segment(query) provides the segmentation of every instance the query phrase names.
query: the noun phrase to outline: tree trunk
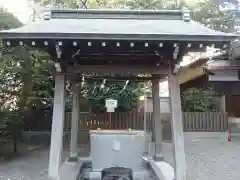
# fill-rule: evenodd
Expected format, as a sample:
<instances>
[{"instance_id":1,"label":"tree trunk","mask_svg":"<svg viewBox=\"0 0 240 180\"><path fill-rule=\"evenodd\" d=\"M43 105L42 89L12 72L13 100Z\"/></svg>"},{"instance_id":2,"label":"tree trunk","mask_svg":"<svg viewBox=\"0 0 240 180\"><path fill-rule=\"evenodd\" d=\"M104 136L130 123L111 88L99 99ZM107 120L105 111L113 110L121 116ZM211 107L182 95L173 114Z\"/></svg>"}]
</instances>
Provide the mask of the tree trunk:
<instances>
[{"instance_id":1,"label":"tree trunk","mask_svg":"<svg viewBox=\"0 0 240 180\"><path fill-rule=\"evenodd\" d=\"M18 152L17 143L17 138L14 136L12 140L13 142L13 152L16 153Z\"/></svg>"}]
</instances>

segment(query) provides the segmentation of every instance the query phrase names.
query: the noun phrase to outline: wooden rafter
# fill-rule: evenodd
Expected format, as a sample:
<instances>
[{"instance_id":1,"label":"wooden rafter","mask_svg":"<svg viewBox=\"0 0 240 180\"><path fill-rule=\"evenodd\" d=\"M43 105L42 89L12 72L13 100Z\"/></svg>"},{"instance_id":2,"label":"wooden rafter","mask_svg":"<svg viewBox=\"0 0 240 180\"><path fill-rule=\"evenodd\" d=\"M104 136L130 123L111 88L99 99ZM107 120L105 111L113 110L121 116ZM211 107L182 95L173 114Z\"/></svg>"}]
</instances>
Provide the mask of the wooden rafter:
<instances>
[{"instance_id":1,"label":"wooden rafter","mask_svg":"<svg viewBox=\"0 0 240 180\"><path fill-rule=\"evenodd\" d=\"M164 75L168 74L168 67L166 66L147 66L129 65L90 65L86 66L82 65L81 66L77 65L78 66L70 67L67 69L67 73L89 73L93 72L102 74L109 73L131 73L142 73L157 74Z\"/></svg>"}]
</instances>

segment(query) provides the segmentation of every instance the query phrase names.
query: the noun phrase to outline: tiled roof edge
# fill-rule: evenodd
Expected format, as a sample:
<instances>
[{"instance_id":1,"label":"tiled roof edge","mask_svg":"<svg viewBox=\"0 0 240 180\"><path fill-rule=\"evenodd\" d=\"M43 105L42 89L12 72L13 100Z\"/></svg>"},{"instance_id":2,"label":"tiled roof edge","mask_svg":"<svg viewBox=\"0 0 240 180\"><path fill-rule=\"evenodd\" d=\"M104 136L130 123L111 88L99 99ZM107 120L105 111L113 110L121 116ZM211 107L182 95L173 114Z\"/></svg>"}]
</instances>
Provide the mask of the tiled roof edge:
<instances>
[{"instance_id":1,"label":"tiled roof edge","mask_svg":"<svg viewBox=\"0 0 240 180\"><path fill-rule=\"evenodd\" d=\"M190 21L190 11L186 8L184 8L180 10L135 10L107 9L53 9L49 11L46 14L44 19L46 20L51 19L97 19L101 18L112 19L146 19L173 20L177 20Z\"/></svg>"}]
</instances>

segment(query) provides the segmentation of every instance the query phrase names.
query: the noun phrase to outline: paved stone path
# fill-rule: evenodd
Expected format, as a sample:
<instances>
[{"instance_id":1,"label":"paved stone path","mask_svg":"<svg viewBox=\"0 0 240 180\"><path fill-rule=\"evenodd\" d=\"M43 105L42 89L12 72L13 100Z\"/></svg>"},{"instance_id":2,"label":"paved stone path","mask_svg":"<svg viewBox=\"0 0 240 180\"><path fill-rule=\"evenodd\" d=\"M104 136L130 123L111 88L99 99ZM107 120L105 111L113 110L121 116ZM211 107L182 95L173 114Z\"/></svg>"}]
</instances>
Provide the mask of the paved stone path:
<instances>
[{"instance_id":1,"label":"paved stone path","mask_svg":"<svg viewBox=\"0 0 240 180\"><path fill-rule=\"evenodd\" d=\"M185 148L188 168L187 171L188 180L240 180L240 164L239 166L240 158L240 140L233 141L231 144L227 142L226 136L215 136L209 137L209 134L207 133L199 135L188 133L185 139ZM0 163L0 180L47 180L48 151L44 150L39 151L30 153L30 155L16 159L14 161L6 163ZM171 150L171 144L166 142L164 148L166 160L172 163L172 159L169 153ZM63 155L66 156L66 153Z\"/></svg>"}]
</instances>

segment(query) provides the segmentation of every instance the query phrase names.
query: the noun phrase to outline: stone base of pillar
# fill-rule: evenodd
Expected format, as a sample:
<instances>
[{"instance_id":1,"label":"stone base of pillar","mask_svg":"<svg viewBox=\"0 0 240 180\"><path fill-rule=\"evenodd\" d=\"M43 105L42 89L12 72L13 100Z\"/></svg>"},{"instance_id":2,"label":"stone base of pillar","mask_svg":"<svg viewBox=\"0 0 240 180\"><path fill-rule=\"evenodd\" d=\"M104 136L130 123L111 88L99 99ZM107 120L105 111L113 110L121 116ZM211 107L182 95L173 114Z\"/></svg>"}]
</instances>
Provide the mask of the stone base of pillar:
<instances>
[{"instance_id":1,"label":"stone base of pillar","mask_svg":"<svg viewBox=\"0 0 240 180\"><path fill-rule=\"evenodd\" d=\"M92 180L101 180L102 176L102 173L100 172L90 172L89 179Z\"/></svg>"},{"instance_id":2,"label":"stone base of pillar","mask_svg":"<svg viewBox=\"0 0 240 180\"><path fill-rule=\"evenodd\" d=\"M164 157L162 153L157 153L156 155L155 150L155 143L154 142L150 142L149 145L149 154L148 155L154 159L152 160L159 161L163 161L164 159Z\"/></svg>"},{"instance_id":3,"label":"stone base of pillar","mask_svg":"<svg viewBox=\"0 0 240 180\"><path fill-rule=\"evenodd\" d=\"M79 158L77 157L69 157L68 160L68 162L78 162Z\"/></svg>"},{"instance_id":4,"label":"stone base of pillar","mask_svg":"<svg viewBox=\"0 0 240 180\"><path fill-rule=\"evenodd\" d=\"M156 161L164 161L164 157L163 154L159 153L160 154L156 154L153 159Z\"/></svg>"},{"instance_id":5,"label":"stone base of pillar","mask_svg":"<svg viewBox=\"0 0 240 180\"><path fill-rule=\"evenodd\" d=\"M155 143L151 141L149 143L149 156L153 157L155 154Z\"/></svg>"},{"instance_id":6,"label":"stone base of pillar","mask_svg":"<svg viewBox=\"0 0 240 180\"><path fill-rule=\"evenodd\" d=\"M70 152L70 157L78 157L78 152L77 151L75 152Z\"/></svg>"}]
</instances>

